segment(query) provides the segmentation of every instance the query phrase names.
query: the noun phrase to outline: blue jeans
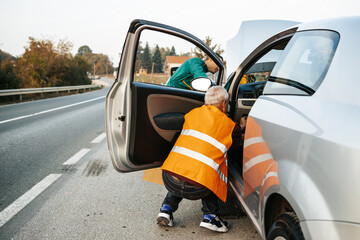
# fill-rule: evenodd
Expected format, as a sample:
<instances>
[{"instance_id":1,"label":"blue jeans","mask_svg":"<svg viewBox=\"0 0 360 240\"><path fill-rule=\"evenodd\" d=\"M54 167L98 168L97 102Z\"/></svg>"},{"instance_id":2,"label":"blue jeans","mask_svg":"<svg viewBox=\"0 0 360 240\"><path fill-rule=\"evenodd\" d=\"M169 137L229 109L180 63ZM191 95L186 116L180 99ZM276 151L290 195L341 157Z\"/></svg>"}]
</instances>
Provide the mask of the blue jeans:
<instances>
[{"instance_id":1,"label":"blue jeans","mask_svg":"<svg viewBox=\"0 0 360 240\"><path fill-rule=\"evenodd\" d=\"M207 214L217 214L218 208L218 197L210 190L204 187L196 186L185 181L181 179L175 177L163 171L162 174L164 184L168 192L162 204L166 204L170 206L174 213L178 209L178 205L182 200L184 198L191 200L201 199L203 207L201 209L204 215Z\"/></svg>"}]
</instances>

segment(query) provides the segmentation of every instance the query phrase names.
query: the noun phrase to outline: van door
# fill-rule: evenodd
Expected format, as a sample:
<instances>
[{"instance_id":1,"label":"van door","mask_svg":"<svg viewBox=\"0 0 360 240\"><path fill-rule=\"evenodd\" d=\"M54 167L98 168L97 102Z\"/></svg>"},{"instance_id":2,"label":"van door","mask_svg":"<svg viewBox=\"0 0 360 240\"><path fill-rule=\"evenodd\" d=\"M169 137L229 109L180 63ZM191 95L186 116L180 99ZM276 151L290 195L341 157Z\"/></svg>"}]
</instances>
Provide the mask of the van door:
<instances>
[{"instance_id":1,"label":"van door","mask_svg":"<svg viewBox=\"0 0 360 240\"><path fill-rule=\"evenodd\" d=\"M185 114L194 108L201 106L204 101L204 92L167 87L166 82L171 73L170 69L176 65L180 66L182 62L191 57L193 52L197 51L208 56L213 59L220 69L214 82L221 84L224 73L224 65L214 52L198 38L182 30L169 26L143 20L134 20L130 25L123 48L117 77L106 98L106 126L108 146L113 164L116 170L123 172L127 172L157 167L165 160L182 128Z\"/></svg>"}]
</instances>

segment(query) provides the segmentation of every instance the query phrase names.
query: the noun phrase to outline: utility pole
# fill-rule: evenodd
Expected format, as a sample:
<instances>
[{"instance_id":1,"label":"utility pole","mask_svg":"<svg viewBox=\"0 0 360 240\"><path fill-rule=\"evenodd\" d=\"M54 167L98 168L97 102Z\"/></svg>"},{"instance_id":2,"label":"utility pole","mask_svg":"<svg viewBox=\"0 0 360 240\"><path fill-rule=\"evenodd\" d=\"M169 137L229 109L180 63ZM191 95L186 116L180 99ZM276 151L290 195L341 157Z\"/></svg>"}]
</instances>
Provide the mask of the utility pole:
<instances>
[{"instance_id":1,"label":"utility pole","mask_svg":"<svg viewBox=\"0 0 360 240\"><path fill-rule=\"evenodd\" d=\"M151 75L150 80L151 82L153 75L154 67L154 63L153 61L152 66ZM152 81L152 83L153 83L153 82Z\"/></svg>"}]
</instances>

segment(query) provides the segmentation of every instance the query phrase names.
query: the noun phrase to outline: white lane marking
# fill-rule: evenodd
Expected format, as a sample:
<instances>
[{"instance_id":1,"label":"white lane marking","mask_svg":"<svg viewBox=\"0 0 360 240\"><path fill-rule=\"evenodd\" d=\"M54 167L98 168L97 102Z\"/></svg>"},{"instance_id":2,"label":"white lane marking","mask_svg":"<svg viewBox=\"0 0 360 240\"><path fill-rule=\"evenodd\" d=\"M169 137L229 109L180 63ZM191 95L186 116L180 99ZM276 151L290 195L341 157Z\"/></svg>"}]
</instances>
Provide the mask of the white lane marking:
<instances>
[{"instance_id":1,"label":"white lane marking","mask_svg":"<svg viewBox=\"0 0 360 240\"><path fill-rule=\"evenodd\" d=\"M99 143L106 137L106 133L103 133L101 134L90 143Z\"/></svg>"},{"instance_id":2,"label":"white lane marking","mask_svg":"<svg viewBox=\"0 0 360 240\"><path fill-rule=\"evenodd\" d=\"M59 178L62 174L51 174L46 177L40 182L38 183L23 195L20 197L10 205L1 212L0 213L0 228L19 212L25 207L40 194L48 187Z\"/></svg>"},{"instance_id":3,"label":"white lane marking","mask_svg":"<svg viewBox=\"0 0 360 240\"><path fill-rule=\"evenodd\" d=\"M81 149L80 151L70 158L65 162L64 161L63 165L73 165L89 152L92 149Z\"/></svg>"},{"instance_id":4,"label":"white lane marking","mask_svg":"<svg viewBox=\"0 0 360 240\"><path fill-rule=\"evenodd\" d=\"M47 113L63 109L75 106L86 103L98 100L102 98L104 98L107 96L103 96L96 98L77 103L64 106L56 108L43 111L31 114L18 117L6 120L0 121L0 125L1 124L9 122L26 118L39 115L46 113Z\"/></svg>"}]
</instances>

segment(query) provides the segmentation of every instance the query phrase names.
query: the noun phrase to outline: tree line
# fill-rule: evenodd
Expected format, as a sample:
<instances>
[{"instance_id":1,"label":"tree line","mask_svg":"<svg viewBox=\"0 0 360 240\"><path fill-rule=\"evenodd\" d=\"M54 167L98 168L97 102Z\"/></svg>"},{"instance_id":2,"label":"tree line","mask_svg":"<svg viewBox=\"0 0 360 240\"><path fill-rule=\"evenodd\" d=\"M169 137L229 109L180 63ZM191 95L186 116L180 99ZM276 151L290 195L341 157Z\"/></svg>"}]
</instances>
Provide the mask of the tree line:
<instances>
[{"instance_id":1,"label":"tree line","mask_svg":"<svg viewBox=\"0 0 360 240\"><path fill-rule=\"evenodd\" d=\"M25 47L25 51L20 57L16 58L0 50L0 89L36 88L43 87L52 87L90 84L89 74L100 75L105 74L109 74L113 72L113 65L108 56L103 54L96 54L86 45L80 47L74 57L70 52L73 44L65 40L61 40L56 43L50 40L41 40L29 37L29 45ZM163 73L163 66L167 56L179 56L176 52L175 47L160 47L157 44L154 48L150 48L147 41L144 47L141 41L138 46L135 67L135 71L138 72L140 68L147 69L147 72ZM212 40L209 36L203 41L217 53L221 55L224 51L216 44L212 46ZM203 58L204 54L200 49L196 47L193 53L195 57ZM190 53L184 53L180 56L190 56Z\"/></svg>"},{"instance_id":2,"label":"tree line","mask_svg":"<svg viewBox=\"0 0 360 240\"><path fill-rule=\"evenodd\" d=\"M78 52L74 57L70 52L73 44L65 40L61 40L56 43L50 40L39 40L29 36L29 44L25 47L25 51L20 57L15 58L4 52L0 51L0 89L36 88L43 87L51 87L77 85L83 85L90 84L89 73L91 73L102 74L110 73L114 70L112 64L107 55L101 54L94 54L88 46L83 46L79 48Z\"/></svg>"},{"instance_id":3,"label":"tree line","mask_svg":"<svg viewBox=\"0 0 360 240\"><path fill-rule=\"evenodd\" d=\"M77 55L84 58L90 63L91 63L92 68L91 70L91 74L96 75L94 74L100 75L109 74L113 72L114 71L113 64L110 60L108 56L101 53L99 54L94 54L90 48L90 47L86 45L79 47Z\"/></svg>"},{"instance_id":4,"label":"tree line","mask_svg":"<svg viewBox=\"0 0 360 240\"><path fill-rule=\"evenodd\" d=\"M135 67L135 72L138 72L140 68L147 69L148 73L152 71L155 73L163 73L163 65L166 60L166 56L191 56L190 52L186 53L183 53L179 55L177 54L174 46L170 47L160 47L156 44L154 48L150 48L148 42L145 43L145 47L142 46L143 42L140 42L137 49L137 53ZM220 55L225 52L220 45L212 43L212 39L210 36L206 36L204 42L206 44L216 53ZM193 56L204 60L206 54L199 48L195 46Z\"/></svg>"},{"instance_id":5,"label":"tree line","mask_svg":"<svg viewBox=\"0 0 360 240\"><path fill-rule=\"evenodd\" d=\"M173 45L171 48L167 47L162 47L160 48L157 44L154 48L150 48L148 42L146 42L145 47L142 46L142 42L140 42L137 49L137 53L135 67L135 72L138 72L140 68L143 69L147 69L148 73L152 71L152 69L154 73L163 73L163 65L166 59L166 56L178 56L174 47Z\"/></svg>"}]
</instances>

